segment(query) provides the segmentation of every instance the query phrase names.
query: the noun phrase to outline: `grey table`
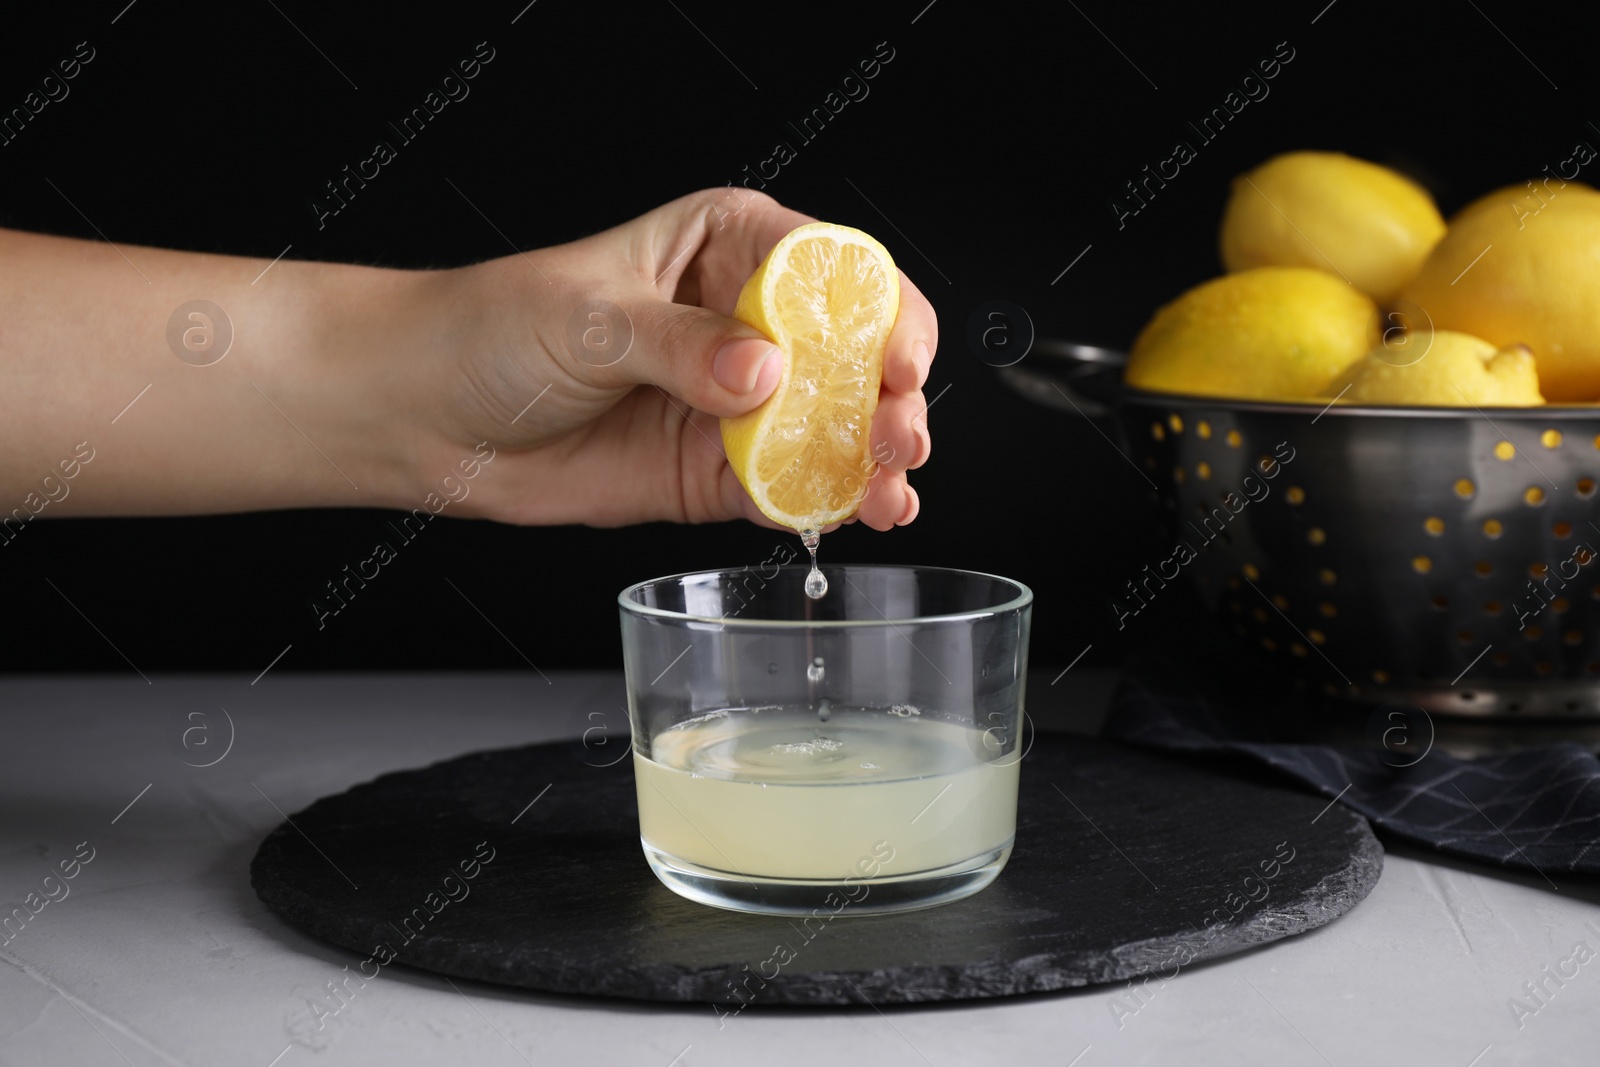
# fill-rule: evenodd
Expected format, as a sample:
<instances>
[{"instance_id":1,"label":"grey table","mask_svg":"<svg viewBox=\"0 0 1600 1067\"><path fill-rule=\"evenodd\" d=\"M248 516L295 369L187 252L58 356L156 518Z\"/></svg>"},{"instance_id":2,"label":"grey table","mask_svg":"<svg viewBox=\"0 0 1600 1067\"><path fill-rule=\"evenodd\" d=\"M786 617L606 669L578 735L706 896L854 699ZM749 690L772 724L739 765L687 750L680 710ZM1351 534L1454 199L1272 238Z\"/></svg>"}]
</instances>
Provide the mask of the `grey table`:
<instances>
[{"instance_id":1,"label":"grey table","mask_svg":"<svg viewBox=\"0 0 1600 1067\"><path fill-rule=\"evenodd\" d=\"M336 1003L328 990L359 957L300 934L267 911L248 886L248 864L263 834L308 802L379 774L477 750L578 736L590 726L625 724L620 676L608 673L315 676L273 672L254 684L242 677L23 678L0 682L0 902L55 895L0 950L0 1065L155 1065L567 1064L708 1067L719 1064L1096 1065L1145 1063L1478 1065L1600 1062L1600 956L1574 950L1580 942L1600 955L1600 886L1493 871L1391 848L1379 886L1354 912L1317 931L1180 973L1174 980L1014 1000L885 1010L749 1011L720 1024L710 1007L606 1002L530 994L390 967L321 1020L312 1002ZM1104 705L1110 678L1076 671L1054 687L1036 679L1030 706L1047 727L1085 728ZM61 860L91 853L70 881L46 880ZM1544 984L1538 1001L1524 985Z\"/></svg>"}]
</instances>

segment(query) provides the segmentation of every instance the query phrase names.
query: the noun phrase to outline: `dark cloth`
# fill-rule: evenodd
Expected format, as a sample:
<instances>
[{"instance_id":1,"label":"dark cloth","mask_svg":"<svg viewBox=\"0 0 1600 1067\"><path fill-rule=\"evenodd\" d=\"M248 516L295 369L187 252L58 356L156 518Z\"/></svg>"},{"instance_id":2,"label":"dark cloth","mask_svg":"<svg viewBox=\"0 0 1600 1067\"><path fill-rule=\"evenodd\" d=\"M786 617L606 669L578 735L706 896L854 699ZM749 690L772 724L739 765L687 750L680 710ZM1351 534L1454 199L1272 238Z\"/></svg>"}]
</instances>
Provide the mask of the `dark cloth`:
<instances>
[{"instance_id":1,"label":"dark cloth","mask_svg":"<svg viewBox=\"0 0 1600 1067\"><path fill-rule=\"evenodd\" d=\"M1433 748L1407 767L1387 751L1354 745L1266 742L1239 739L1238 732L1227 728L1204 699L1125 677L1117 692L1103 732L1109 738L1178 754L1232 756L1287 776L1367 817L1376 827L1400 839L1469 860L1549 874L1556 872L1600 874L1600 759L1582 744L1559 742L1473 759L1461 759Z\"/></svg>"}]
</instances>

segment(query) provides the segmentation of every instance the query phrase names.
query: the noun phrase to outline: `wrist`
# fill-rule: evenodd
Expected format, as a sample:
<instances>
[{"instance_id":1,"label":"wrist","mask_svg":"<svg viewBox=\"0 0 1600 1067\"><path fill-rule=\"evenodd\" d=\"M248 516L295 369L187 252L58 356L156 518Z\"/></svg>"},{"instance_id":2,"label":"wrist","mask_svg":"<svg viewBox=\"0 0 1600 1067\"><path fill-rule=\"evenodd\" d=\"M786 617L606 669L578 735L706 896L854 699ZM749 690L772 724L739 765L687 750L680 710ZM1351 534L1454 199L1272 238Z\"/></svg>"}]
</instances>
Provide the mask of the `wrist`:
<instances>
[{"instance_id":1,"label":"wrist","mask_svg":"<svg viewBox=\"0 0 1600 1067\"><path fill-rule=\"evenodd\" d=\"M311 365L291 370L303 409L315 413L311 420L324 427L332 447L319 445L353 487L337 504L407 510L421 505L441 441L429 415L438 398L438 368L449 359L451 325L444 317L440 292L450 272L342 267L338 284L315 284L306 294L313 343L304 347Z\"/></svg>"}]
</instances>

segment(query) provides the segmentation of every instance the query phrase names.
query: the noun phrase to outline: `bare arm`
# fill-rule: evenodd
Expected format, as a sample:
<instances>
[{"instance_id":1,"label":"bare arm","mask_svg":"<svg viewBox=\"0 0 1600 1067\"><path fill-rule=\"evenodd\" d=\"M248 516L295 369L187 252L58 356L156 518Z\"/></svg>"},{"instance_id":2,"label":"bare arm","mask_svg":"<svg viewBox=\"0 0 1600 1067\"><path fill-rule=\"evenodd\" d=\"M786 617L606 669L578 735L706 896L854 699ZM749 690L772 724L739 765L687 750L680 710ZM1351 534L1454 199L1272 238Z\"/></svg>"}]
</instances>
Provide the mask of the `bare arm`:
<instances>
[{"instance_id":1,"label":"bare arm","mask_svg":"<svg viewBox=\"0 0 1600 1067\"><path fill-rule=\"evenodd\" d=\"M47 515L175 514L318 505L397 506L411 495L414 459L397 443L393 415L414 371L399 340L427 314L415 295L429 284L430 274L281 261L256 280L270 261L178 252L0 230L0 360L5 388L0 417L0 515L22 506L30 491L49 501ZM206 320L180 317L191 347L182 350L196 364L215 357L231 328L231 345L221 359L203 367L184 362L167 343L168 321L181 306L199 298L219 305L226 317L212 323L208 350ZM80 469L71 479L62 461L78 456Z\"/></svg>"},{"instance_id":2,"label":"bare arm","mask_svg":"<svg viewBox=\"0 0 1600 1067\"><path fill-rule=\"evenodd\" d=\"M766 337L728 316L741 283L782 235L810 219L756 193L729 205L725 189L690 195L590 239L451 270L411 271L198 254L0 231L0 513L8 533L38 516L186 514L313 506L423 507L517 523L705 522L743 517L768 525L743 491L720 450L718 419L752 410L775 388L779 370ZM901 310L885 356L883 387L873 425L873 456L883 456L858 515L878 530L910 522L919 506L904 473L926 461L930 448L922 390L938 339L933 309L904 277ZM637 335L626 359L599 366L574 352L566 329L576 311L597 298L616 310ZM217 306L193 318L187 306L201 299Z\"/></svg>"}]
</instances>

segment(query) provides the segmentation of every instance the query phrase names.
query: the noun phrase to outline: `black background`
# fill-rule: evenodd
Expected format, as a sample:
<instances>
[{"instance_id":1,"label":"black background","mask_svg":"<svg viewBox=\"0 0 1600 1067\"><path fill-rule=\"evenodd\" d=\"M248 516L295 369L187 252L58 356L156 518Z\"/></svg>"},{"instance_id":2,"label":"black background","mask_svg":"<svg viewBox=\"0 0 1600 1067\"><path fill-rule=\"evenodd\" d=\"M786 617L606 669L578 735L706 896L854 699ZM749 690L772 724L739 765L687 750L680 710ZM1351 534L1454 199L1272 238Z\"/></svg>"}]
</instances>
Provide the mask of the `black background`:
<instances>
[{"instance_id":1,"label":"black background","mask_svg":"<svg viewBox=\"0 0 1600 1067\"><path fill-rule=\"evenodd\" d=\"M1576 5L1335 3L1006 5L958 0L748 5L689 0L578 4L572 0L336 9L299 0L218 5L115 0L8 19L0 41L0 106L8 111L82 40L97 56L0 156L0 217L10 227L140 244L274 256L422 267L468 263L605 229L685 192L739 179L856 65L886 40L895 59L766 189L803 212L874 232L937 307L943 339L929 383L934 456L913 478L923 501L918 521L885 534L854 526L825 539L825 561L887 561L968 567L1013 575L1035 589L1034 664L1105 663L1190 641L1206 624L1179 593L1120 635L1107 598L1163 548L1148 487L1085 420L1017 399L965 345L966 321L985 300L1006 299L1026 308L1041 334L1125 348L1155 306L1218 271L1214 235L1230 178L1272 154L1300 148L1337 149L1399 167L1426 183L1446 210L1564 159L1578 139L1600 144L1592 110L1593 39L1572 26ZM182 519L49 520L0 552L0 670L211 670L257 673L289 644L280 669L544 667L620 665L615 593L643 577L766 560L778 535L751 525L525 528L449 519L319 632L308 602L344 566L366 556L386 514L373 511L301 511ZM483 40L497 52L471 87L319 233L308 202ZM1282 42L1295 57L1213 142L1203 145L1185 123L1209 111ZM1182 139L1199 155L1121 230L1109 202ZM503 636L450 588L467 593ZM448 183L471 196L503 238Z\"/></svg>"}]
</instances>

